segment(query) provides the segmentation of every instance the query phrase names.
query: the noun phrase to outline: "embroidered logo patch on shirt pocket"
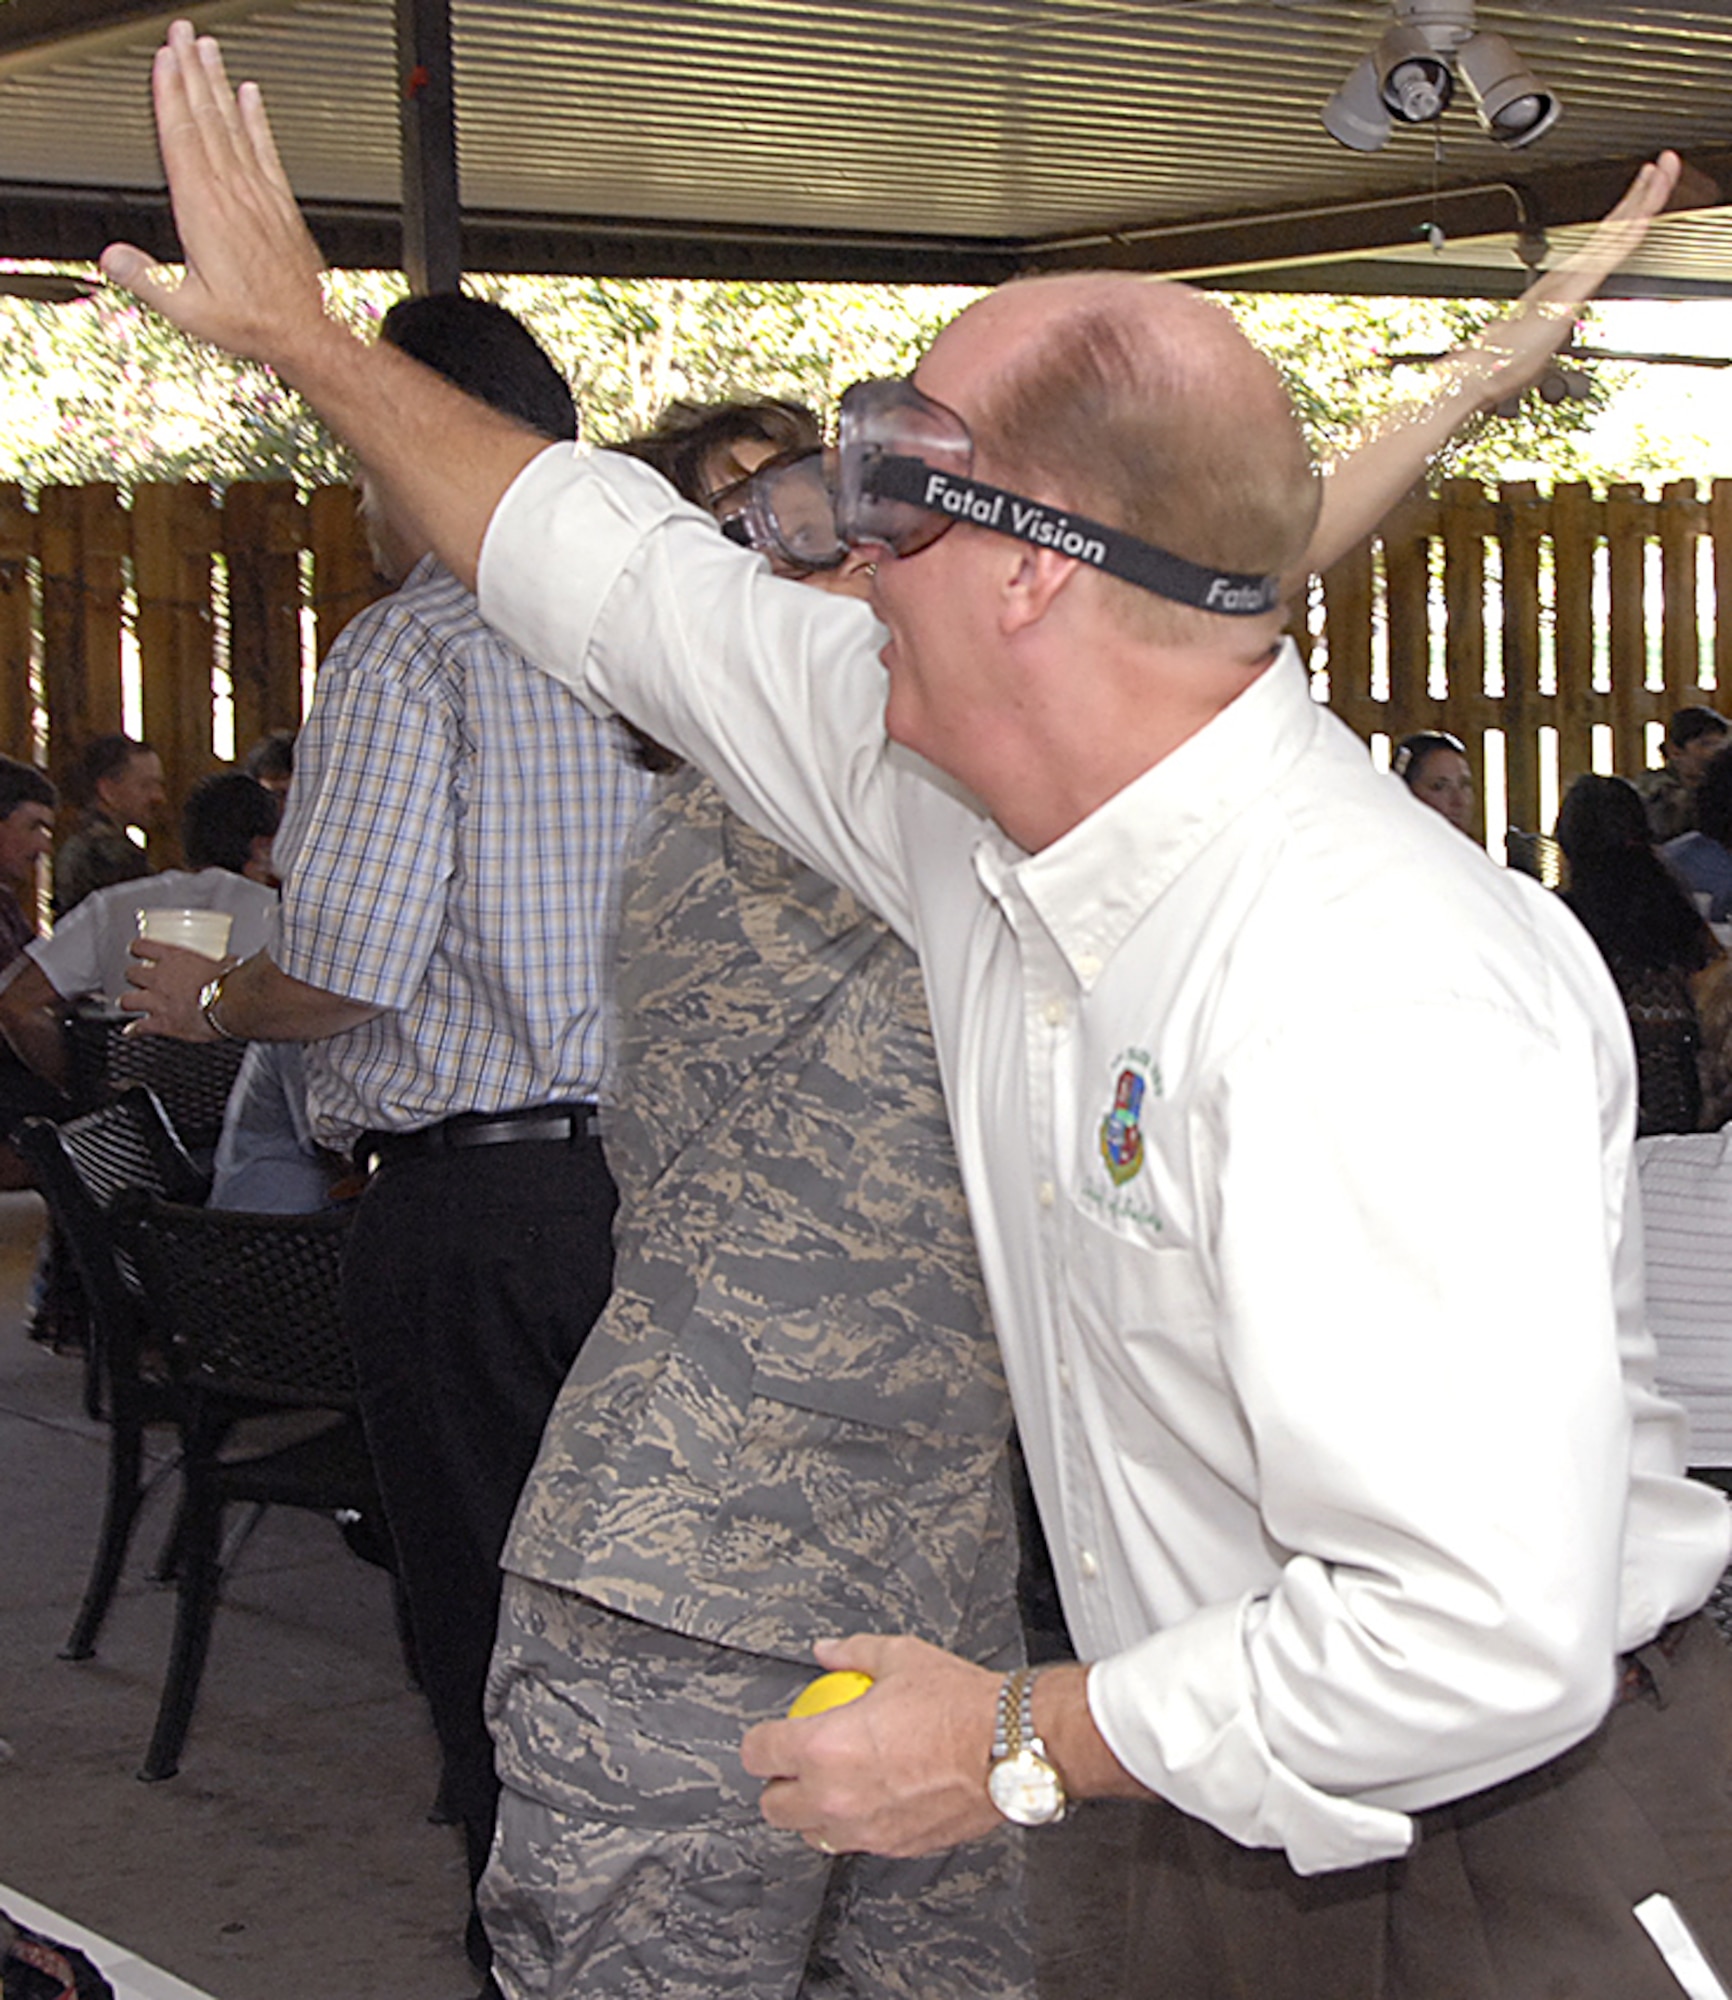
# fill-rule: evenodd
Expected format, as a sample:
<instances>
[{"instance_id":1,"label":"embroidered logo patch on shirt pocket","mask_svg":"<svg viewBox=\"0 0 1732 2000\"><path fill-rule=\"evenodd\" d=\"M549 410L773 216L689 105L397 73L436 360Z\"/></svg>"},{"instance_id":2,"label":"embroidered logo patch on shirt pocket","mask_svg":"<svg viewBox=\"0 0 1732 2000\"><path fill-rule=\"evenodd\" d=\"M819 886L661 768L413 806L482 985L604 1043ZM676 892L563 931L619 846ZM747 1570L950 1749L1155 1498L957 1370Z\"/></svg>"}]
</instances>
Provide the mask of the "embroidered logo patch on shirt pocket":
<instances>
[{"instance_id":1,"label":"embroidered logo patch on shirt pocket","mask_svg":"<svg viewBox=\"0 0 1732 2000\"><path fill-rule=\"evenodd\" d=\"M1158 1145L1151 1146L1168 1112L1161 1068L1149 1050L1131 1045L1118 1051L1108 1063L1098 1095L1084 1104L1085 1125L1077 1178L1078 1206L1086 1217L1118 1234L1155 1247L1171 1241L1175 1223L1170 1204L1161 1195L1167 1167Z\"/></svg>"}]
</instances>

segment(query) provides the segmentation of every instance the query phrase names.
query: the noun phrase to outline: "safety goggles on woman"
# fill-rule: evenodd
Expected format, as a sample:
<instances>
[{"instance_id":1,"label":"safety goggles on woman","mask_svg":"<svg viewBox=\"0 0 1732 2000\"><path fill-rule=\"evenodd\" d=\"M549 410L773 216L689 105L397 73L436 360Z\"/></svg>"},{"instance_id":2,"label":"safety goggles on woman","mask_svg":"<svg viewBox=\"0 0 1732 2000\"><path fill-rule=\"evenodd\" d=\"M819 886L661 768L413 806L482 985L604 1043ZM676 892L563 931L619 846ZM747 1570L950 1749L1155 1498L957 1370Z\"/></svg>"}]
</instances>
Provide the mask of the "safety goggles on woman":
<instances>
[{"instance_id":1,"label":"safety goggles on woman","mask_svg":"<svg viewBox=\"0 0 1732 2000\"><path fill-rule=\"evenodd\" d=\"M1175 602L1226 615L1263 615L1279 602L1278 580L1270 576L1221 571L1190 561L1086 517L973 479L973 440L962 417L904 380L872 380L849 387L842 397L836 449L773 462L721 497L716 509L724 534L803 570L834 567L850 547L881 546L904 557L929 546L959 520L1069 556Z\"/></svg>"}]
</instances>

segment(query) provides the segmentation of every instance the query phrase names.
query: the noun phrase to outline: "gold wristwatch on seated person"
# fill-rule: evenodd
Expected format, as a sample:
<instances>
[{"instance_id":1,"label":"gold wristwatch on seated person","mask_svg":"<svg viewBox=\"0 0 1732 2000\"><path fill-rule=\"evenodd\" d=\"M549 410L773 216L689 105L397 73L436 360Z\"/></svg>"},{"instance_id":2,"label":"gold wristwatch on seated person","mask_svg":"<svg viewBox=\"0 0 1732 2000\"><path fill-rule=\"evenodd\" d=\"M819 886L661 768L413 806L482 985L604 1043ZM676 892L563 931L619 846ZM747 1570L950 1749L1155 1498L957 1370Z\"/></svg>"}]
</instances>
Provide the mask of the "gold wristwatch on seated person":
<instances>
[{"instance_id":1,"label":"gold wristwatch on seated person","mask_svg":"<svg viewBox=\"0 0 1732 2000\"><path fill-rule=\"evenodd\" d=\"M1063 1782L1034 1726L1032 1700L1036 1669L1024 1667L1007 1674L999 1691L987 1788L990 1801L1003 1817L1019 1826L1030 1827L1053 1824L1065 1817L1067 1798Z\"/></svg>"}]
</instances>

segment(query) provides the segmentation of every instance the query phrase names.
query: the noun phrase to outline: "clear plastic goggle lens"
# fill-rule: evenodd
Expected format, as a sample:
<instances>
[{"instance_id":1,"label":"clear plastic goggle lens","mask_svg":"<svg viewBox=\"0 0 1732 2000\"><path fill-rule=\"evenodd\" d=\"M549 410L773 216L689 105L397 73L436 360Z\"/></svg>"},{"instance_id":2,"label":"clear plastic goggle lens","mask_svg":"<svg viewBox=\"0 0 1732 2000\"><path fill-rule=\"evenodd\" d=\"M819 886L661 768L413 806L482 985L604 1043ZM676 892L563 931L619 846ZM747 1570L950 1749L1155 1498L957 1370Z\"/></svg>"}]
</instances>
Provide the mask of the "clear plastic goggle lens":
<instances>
[{"instance_id":1,"label":"clear plastic goggle lens","mask_svg":"<svg viewBox=\"0 0 1732 2000\"><path fill-rule=\"evenodd\" d=\"M713 503L717 517L728 536L798 570L826 569L838 566L847 552L837 532L830 477L823 453L814 452L764 468Z\"/></svg>"},{"instance_id":2,"label":"clear plastic goggle lens","mask_svg":"<svg viewBox=\"0 0 1732 2000\"><path fill-rule=\"evenodd\" d=\"M973 463L973 443L963 419L901 380L874 380L852 386L841 399L838 448L834 453L812 453L767 466L715 499L714 512L729 537L793 567L806 570L836 567L850 548L878 545L904 556L930 545L951 525L951 516L888 494L874 480L874 469L892 460L967 479Z\"/></svg>"},{"instance_id":3,"label":"clear plastic goggle lens","mask_svg":"<svg viewBox=\"0 0 1732 2000\"><path fill-rule=\"evenodd\" d=\"M854 385L842 395L839 420L837 519L838 535L847 546L882 545L899 555L909 555L935 541L951 523L949 517L876 491L872 468L886 458L908 459L964 479L972 473L973 443L963 419L902 380L874 380Z\"/></svg>"}]
</instances>

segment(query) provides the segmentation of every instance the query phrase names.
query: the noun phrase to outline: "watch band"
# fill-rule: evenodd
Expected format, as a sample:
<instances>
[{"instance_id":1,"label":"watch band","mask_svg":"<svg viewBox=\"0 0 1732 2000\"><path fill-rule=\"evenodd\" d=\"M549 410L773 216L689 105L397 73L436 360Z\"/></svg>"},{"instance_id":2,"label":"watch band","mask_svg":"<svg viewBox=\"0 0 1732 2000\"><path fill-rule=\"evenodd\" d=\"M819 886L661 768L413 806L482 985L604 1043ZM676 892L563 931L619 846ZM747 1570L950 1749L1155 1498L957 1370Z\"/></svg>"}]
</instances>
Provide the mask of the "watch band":
<instances>
[{"instance_id":1,"label":"watch band","mask_svg":"<svg viewBox=\"0 0 1732 2000\"><path fill-rule=\"evenodd\" d=\"M999 1687L995 1709L994 1732L990 1755L991 1764L996 1765L1012 1754L1010 1744L1011 1733L1016 1724L1018 1704L1015 1686L1018 1671L1006 1674Z\"/></svg>"},{"instance_id":2,"label":"watch band","mask_svg":"<svg viewBox=\"0 0 1732 2000\"><path fill-rule=\"evenodd\" d=\"M1030 1826L1054 1823L1065 1815L1067 1800L1063 1782L1048 1756L1043 1739L1036 1732L1033 1715L1033 1687L1039 1669L1024 1667L1010 1671L1000 1685L995 1713L994 1733L988 1777L988 1794L996 1809L1016 1824Z\"/></svg>"},{"instance_id":3,"label":"watch band","mask_svg":"<svg viewBox=\"0 0 1732 2000\"><path fill-rule=\"evenodd\" d=\"M204 1022L218 1038L229 1041L243 1041L248 1038L236 1034L222 1023L218 1012L226 979L235 968L231 964L220 971L199 990L199 1013Z\"/></svg>"}]
</instances>

